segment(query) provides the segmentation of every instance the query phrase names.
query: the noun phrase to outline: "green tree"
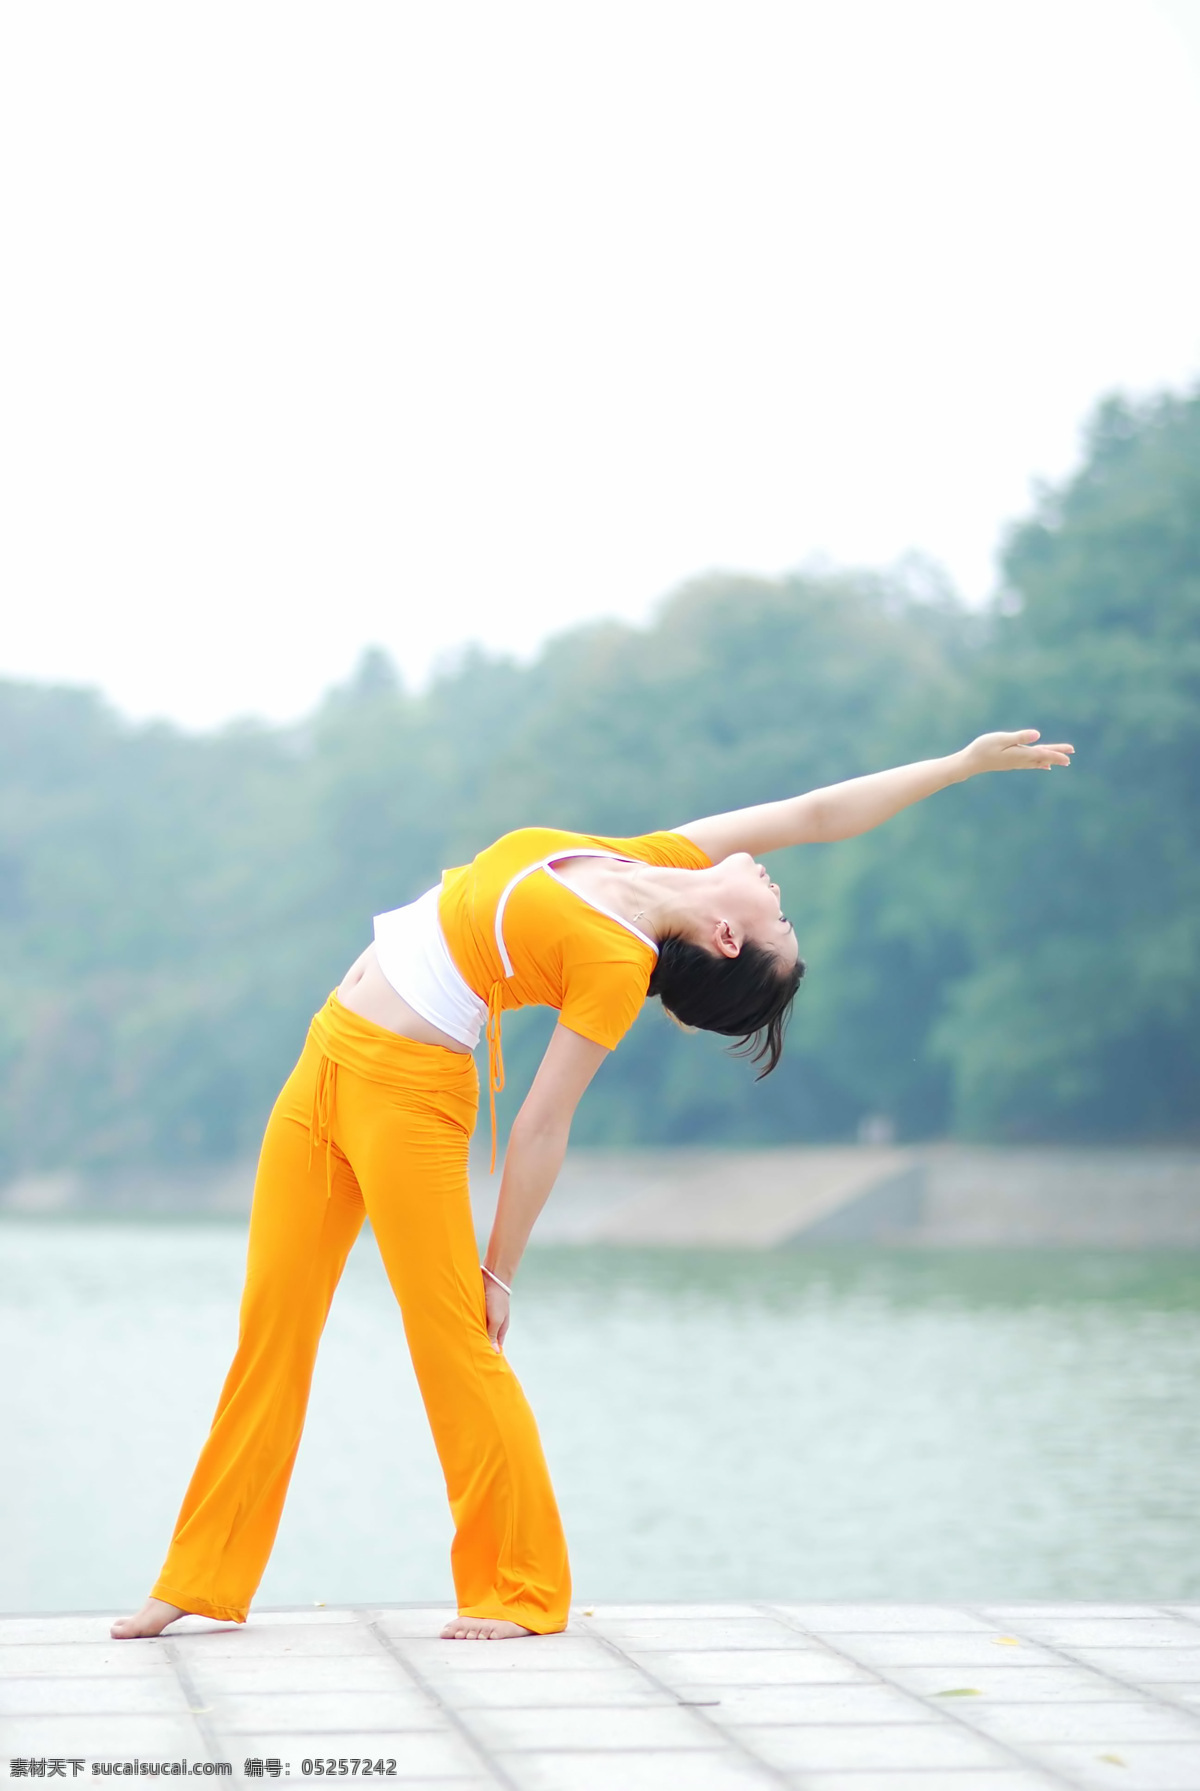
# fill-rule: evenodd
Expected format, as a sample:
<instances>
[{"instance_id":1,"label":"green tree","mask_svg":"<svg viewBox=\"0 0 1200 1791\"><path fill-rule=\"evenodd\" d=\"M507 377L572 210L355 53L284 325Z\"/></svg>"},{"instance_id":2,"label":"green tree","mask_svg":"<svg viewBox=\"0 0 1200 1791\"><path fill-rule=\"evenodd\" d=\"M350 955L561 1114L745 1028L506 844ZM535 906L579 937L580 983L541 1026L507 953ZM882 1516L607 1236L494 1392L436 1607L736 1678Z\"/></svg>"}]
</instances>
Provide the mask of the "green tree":
<instances>
[{"instance_id":1,"label":"green tree","mask_svg":"<svg viewBox=\"0 0 1200 1791\"><path fill-rule=\"evenodd\" d=\"M1083 468L1059 490L1043 493L1036 515L1013 532L1003 559L1006 586L980 672L985 719L1036 716L1047 737L1074 741L1079 760L1067 775L1042 778L1033 792L1019 779L990 779L948 847L945 882L971 954L971 970L954 984L935 1042L953 1072L956 1124L968 1132L999 1137L1174 1136L1196 1132L1200 1046L1200 397L1164 397L1136 406L1114 398L1092 421Z\"/></svg>"}]
</instances>

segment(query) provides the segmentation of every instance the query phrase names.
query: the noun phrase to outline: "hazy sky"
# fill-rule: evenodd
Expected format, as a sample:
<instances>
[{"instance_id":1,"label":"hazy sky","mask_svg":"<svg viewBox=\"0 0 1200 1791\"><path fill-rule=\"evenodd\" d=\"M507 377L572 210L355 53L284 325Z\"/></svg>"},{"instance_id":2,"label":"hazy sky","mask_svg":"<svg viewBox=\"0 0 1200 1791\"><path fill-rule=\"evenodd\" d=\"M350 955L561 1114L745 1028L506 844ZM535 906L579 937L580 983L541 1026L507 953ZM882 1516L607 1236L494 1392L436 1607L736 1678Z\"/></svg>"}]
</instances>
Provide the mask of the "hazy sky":
<instances>
[{"instance_id":1,"label":"hazy sky","mask_svg":"<svg viewBox=\"0 0 1200 1791\"><path fill-rule=\"evenodd\" d=\"M937 557L972 599L988 592L999 529L1028 505L1030 481L1071 467L1081 421L1101 391L1181 385L1200 375L1200 0L605 0L182 4L39 0L0 13L0 283L1 673L97 683L127 710L202 725L239 713L296 715L378 641L418 680L441 653L470 638L526 652L548 632L601 612L638 617L674 582L717 564L776 571L820 556L882 564L914 547Z\"/></svg>"}]
</instances>

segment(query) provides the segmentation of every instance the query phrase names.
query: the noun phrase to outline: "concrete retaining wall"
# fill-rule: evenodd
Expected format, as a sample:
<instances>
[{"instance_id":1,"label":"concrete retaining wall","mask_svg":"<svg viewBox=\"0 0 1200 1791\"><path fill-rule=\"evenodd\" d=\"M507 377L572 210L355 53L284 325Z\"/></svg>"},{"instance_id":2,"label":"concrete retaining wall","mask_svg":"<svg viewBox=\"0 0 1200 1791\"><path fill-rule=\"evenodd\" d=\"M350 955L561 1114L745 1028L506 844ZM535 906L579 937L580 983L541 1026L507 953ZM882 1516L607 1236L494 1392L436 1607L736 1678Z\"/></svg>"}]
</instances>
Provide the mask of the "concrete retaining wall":
<instances>
[{"instance_id":1,"label":"concrete retaining wall","mask_svg":"<svg viewBox=\"0 0 1200 1791\"><path fill-rule=\"evenodd\" d=\"M990 1148L942 1144L919 1147L836 1146L757 1150L572 1151L535 1233L534 1243L761 1249L859 1243L912 1247L981 1247L1200 1248L1200 1149ZM254 1164L240 1163L178 1177L142 1171L88 1178L72 1172L25 1178L0 1191L0 1214L35 1216L243 1217L249 1208ZM478 1229L486 1235L499 1183L481 1160L473 1164L472 1189Z\"/></svg>"}]
</instances>

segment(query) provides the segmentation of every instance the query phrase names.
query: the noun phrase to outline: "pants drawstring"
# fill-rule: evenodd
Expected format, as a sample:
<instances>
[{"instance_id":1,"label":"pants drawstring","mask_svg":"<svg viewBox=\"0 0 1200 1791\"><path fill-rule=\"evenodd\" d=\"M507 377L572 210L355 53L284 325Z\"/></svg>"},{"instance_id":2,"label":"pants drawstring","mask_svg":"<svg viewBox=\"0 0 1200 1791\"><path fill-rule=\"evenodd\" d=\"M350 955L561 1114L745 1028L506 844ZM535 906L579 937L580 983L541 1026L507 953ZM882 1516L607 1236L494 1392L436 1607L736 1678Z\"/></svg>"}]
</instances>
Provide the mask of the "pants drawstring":
<instances>
[{"instance_id":1,"label":"pants drawstring","mask_svg":"<svg viewBox=\"0 0 1200 1791\"><path fill-rule=\"evenodd\" d=\"M493 983L489 992L487 1026L486 1032L489 1056L488 1074L491 1128L491 1157L489 1173L494 1173L496 1161L497 1143L496 1094L504 1089L505 1079L501 1035L501 1022L503 981Z\"/></svg>"},{"instance_id":2,"label":"pants drawstring","mask_svg":"<svg viewBox=\"0 0 1200 1791\"><path fill-rule=\"evenodd\" d=\"M308 1165L311 1169L313 1149L324 1143L326 1155L327 1200L332 1196L332 1128L336 1099L337 1063L322 1053L319 1062L315 1084L309 1131Z\"/></svg>"}]
</instances>

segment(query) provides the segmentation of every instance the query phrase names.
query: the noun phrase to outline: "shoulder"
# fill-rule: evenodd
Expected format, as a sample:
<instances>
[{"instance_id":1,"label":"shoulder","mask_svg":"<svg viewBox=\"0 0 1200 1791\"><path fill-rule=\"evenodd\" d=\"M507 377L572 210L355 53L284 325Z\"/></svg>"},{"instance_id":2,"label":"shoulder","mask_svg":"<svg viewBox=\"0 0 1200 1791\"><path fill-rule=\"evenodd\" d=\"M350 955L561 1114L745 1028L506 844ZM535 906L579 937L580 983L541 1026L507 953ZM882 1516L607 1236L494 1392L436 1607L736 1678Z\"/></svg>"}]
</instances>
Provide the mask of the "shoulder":
<instances>
[{"instance_id":1,"label":"shoulder","mask_svg":"<svg viewBox=\"0 0 1200 1791\"><path fill-rule=\"evenodd\" d=\"M584 836L573 834L562 829L540 826L526 826L511 830L500 836L483 850L488 853L501 852L508 854L528 853L531 858L536 858L539 854L552 851L562 842L581 840Z\"/></svg>"},{"instance_id":2,"label":"shoulder","mask_svg":"<svg viewBox=\"0 0 1200 1791\"><path fill-rule=\"evenodd\" d=\"M661 830L639 836L603 838L599 843L624 855L650 864L692 869L710 868L712 861L702 849L684 833L677 830Z\"/></svg>"},{"instance_id":3,"label":"shoulder","mask_svg":"<svg viewBox=\"0 0 1200 1791\"><path fill-rule=\"evenodd\" d=\"M590 843L588 837L557 828L528 826L506 832L476 854L473 864L491 870L501 867L510 873L534 866L559 852L568 851L575 845Z\"/></svg>"}]
</instances>

